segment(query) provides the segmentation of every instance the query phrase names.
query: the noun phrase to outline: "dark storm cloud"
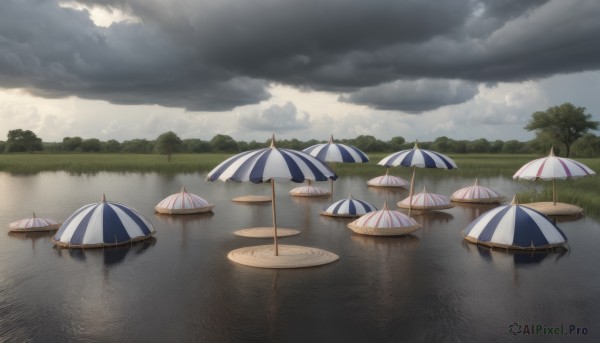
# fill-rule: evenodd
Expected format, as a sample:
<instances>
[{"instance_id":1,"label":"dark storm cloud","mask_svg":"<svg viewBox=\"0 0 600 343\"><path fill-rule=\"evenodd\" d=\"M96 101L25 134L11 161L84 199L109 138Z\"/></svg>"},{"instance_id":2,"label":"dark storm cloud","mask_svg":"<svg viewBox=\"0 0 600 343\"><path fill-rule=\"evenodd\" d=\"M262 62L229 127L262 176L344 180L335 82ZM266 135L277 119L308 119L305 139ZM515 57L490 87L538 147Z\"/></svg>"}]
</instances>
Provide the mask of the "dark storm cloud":
<instances>
[{"instance_id":1,"label":"dark storm cloud","mask_svg":"<svg viewBox=\"0 0 600 343\"><path fill-rule=\"evenodd\" d=\"M454 80L433 80L423 79L410 82L404 81L398 81L386 84L363 88L347 96L340 97L341 101L365 105L378 109L389 110L399 110L409 113L418 113L438 108L442 106L462 103L472 98L478 93L477 86L472 83Z\"/></svg>"},{"instance_id":2,"label":"dark storm cloud","mask_svg":"<svg viewBox=\"0 0 600 343\"><path fill-rule=\"evenodd\" d=\"M130 0L78 1L87 5L119 9L141 20L137 23L117 24L104 28L93 25L86 12L60 8L55 0L5 0L0 3L0 87L24 87L36 94L48 97L72 95L129 104L153 103L197 110L227 110L241 105L256 103L269 97L266 88L269 82L281 83L303 88L348 93L344 100L376 107L416 112L468 100L475 94L468 81L491 83L502 81L520 81L563 73L596 70L600 67L600 5L596 0L567 1L467 0L426 1L408 0L302 0L268 0L170 1ZM454 95L440 96L439 88L419 93L418 104L405 96L391 102L389 97L373 90L389 91L390 85L403 85L423 79L465 80L464 88Z\"/></svg>"}]
</instances>

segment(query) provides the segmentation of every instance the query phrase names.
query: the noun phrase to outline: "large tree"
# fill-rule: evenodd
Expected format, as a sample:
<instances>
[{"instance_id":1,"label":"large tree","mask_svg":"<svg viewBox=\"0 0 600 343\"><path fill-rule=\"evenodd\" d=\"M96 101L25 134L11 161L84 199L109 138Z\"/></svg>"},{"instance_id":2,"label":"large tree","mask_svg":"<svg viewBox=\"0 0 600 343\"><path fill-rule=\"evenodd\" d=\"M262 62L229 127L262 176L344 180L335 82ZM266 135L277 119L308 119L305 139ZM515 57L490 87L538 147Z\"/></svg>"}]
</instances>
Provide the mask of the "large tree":
<instances>
[{"instance_id":1,"label":"large tree","mask_svg":"<svg viewBox=\"0 0 600 343\"><path fill-rule=\"evenodd\" d=\"M212 138L210 142L214 151L221 152L234 152L238 151L238 146L236 141L231 137L227 135L217 134Z\"/></svg>"},{"instance_id":2,"label":"large tree","mask_svg":"<svg viewBox=\"0 0 600 343\"><path fill-rule=\"evenodd\" d=\"M550 137L556 141L564 144L566 151L566 157L569 157L571 146L573 143L589 130L594 130L598 129L599 122L591 120L591 114L586 114L586 109L583 107L577 107L570 103L565 103L559 106L550 107L545 111L539 111L534 113L529 123L525 128L529 131L536 130L536 136L540 138L545 138Z\"/></svg>"},{"instance_id":3,"label":"large tree","mask_svg":"<svg viewBox=\"0 0 600 343\"><path fill-rule=\"evenodd\" d=\"M162 154L166 154L169 162L171 161L171 156L172 154L180 151L182 147L182 141L174 132L170 131L162 134L158 136L156 140L155 147L155 152Z\"/></svg>"},{"instance_id":4,"label":"large tree","mask_svg":"<svg viewBox=\"0 0 600 343\"><path fill-rule=\"evenodd\" d=\"M28 152L39 151L43 150L42 140L36 136L33 132L29 130L16 129L14 130L10 130L7 135L7 140L5 144L5 150L8 152Z\"/></svg>"}]
</instances>

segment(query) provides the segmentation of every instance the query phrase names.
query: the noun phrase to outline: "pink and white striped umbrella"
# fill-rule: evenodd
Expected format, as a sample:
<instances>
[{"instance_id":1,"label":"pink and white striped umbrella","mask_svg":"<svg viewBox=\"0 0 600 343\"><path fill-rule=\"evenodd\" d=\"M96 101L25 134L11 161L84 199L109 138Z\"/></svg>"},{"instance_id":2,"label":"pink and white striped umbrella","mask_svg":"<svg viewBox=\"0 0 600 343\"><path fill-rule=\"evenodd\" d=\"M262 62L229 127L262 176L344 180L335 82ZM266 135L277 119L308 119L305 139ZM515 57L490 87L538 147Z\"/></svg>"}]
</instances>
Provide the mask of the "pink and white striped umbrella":
<instances>
[{"instance_id":1,"label":"pink and white striped umbrella","mask_svg":"<svg viewBox=\"0 0 600 343\"><path fill-rule=\"evenodd\" d=\"M313 197L322 196L327 196L331 194L330 191L324 188L313 186L309 184L309 185L297 187L289 191L290 195L295 196Z\"/></svg>"},{"instance_id":2,"label":"pink and white striped umbrella","mask_svg":"<svg viewBox=\"0 0 600 343\"><path fill-rule=\"evenodd\" d=\"M364 215L352 222L348 224L348 227L357 233L368 235L383 236L404 235L415 231L421 227L414 219L398 211L388 209L387 203L385 203L382 210L371 212Z\"/></svg>"},{"instance_id":3,"label":"pink and white striped umbrella","mask_svg":"<svg viewBox=\"0 0 600 343\"><path fill-rule=\"evenodd\" d=\"M424 186L422 193L419 193L412 196L412 206L409 206L411 198L408 197L401 201L397 205L401 208L411 208L421 210L432 210L447 209L455 206L451 203L449 198L443 195L431 193L428 193Z\"/></svg>"},{"instance_id":4,"label":"pink and white striped umbrella","mask_svg":"<svg viewBox=\"0 0 600 343\"><path fill-rule=\"evenodd\" d=\"M568 158L563 158L555 156L552 147L550 153L547 157L542 158L531 161L523 166L513 175L513 179L520 179L536 181L537 180L553 180L553 201L556 205L556 199L555 179L567 179L595 175L596 173L584 164Z\"/></svg>"},{"instance_id":5,"label":"pink and white striped umbrella","mask_svg":"<svg viewBox=\"0 0 600 343\"><path fill-rule=\"evenodd\" d=\"M46 218L41 218L36 216L35 212L33 212L32 217L18 220L9 224L9 231L16 232L42 231L48 231L55 230L59 228L61 224L52 219Z\"/></svg>"},{"instance_id":6,"label":"pink and white striped umbrella","mask_svg":"<svg viewBox=\"0 0 600 343\"><path fill-rule=\"evenodd\" d=\"M192 193L188 193L183 186L179 193L172 194L164 199L155 206L155 211L159 213L168 214L186 214L199 213L211 211L214 206L206 200Z\"/></svg>"},{"instance_id":7,"label":"pink and white striped umbrella","mask_svg":"<svg viewBox=\"0 0 600 343\"><path fill-rule=\"evenodd\" d=\"M465 187L458 190L451 195L451 200L456 202L479 203L493 203L502 201L505 197L493 189L484 186L480 186L477 178L473 186Z\"/></svg>"},{"instance_id":8,"label":"pink and white striped umbrella","mask_svg":"<svg viewBox=\"0 0 600 343\"><path fill-rule=\"evenodd\" d=\"M388 174L388 170L386 168L386 174L381 176L376 177L367 181L368 186L379 187L404 187L410 184L407 181L399 177L394 176Z\"/></svg>"}]
</instances>

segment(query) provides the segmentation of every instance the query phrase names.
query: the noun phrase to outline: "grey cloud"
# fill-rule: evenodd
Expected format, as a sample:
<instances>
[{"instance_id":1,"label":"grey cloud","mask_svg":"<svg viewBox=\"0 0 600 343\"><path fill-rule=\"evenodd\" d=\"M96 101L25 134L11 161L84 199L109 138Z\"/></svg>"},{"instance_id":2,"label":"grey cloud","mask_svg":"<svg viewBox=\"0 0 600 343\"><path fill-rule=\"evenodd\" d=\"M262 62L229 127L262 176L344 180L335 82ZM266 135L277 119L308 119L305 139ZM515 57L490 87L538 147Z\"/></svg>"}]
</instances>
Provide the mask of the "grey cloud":
<instances>
[{"instance_id":1,"label":"grey cloud","mask_svg":"<svg viewBox=\"0 0 600 343\"><path fill-rule=\"evenodd\" d=\"M299 112L295 105L290 102L288 102L282 106L278 105L273 105L266 109L260 113L241 115L239 121L241 126L248 129L272 132L280 132L304 129L308 128L311 125L309 121L310 117L308 113L304 112Z\"/></svg>"},{"instance_id":2,"label":"grey cloud","mask_svg":"<svg viewBox=\"0 0 600 343\"><path fill-rule=\"evenodd\" d=\"M409 113L418 113L435 109L443 106L462 103L471 99L478 93L478 88L476 84L457 80L441 80L422 79L413 81L397 81L372 87L364 88L347 96L340 97L340 101L364 105L379 109L388 110L397 110Z\"/></svg>"},{"instance_id":3,"label":"grey cloud","mask_svg":"<svg viewBox=\"0 0 600 343\"><path fill-rule=\"evenodd\" d=\"M25 88L35 94L48 97L76 96L125 104L156 104L198 110L228 110L245 104L254 104L269 98L266 88L271 81L303 88L351 94L347 100L359 100L380 85L384 89L397 80L442 79L493 83L501 81L520 81L600 68L600 4L594 0L563 1L559 0L447 0L443 1L357 0L255 0L251 1L225 0L214 1L79 0L90 7L116 8L137 18L140 22L115 24L106 28L95 26L86 12L60 8L57 0L7 0L0 2L0 88ZM439 94L430 96L437 103L412 105L417 111L468 98L466 90L451 99L441 100ZM366 102L376 108L397 108L383 95L378 98L371 94Z\"/></svg>"}]
</instances>

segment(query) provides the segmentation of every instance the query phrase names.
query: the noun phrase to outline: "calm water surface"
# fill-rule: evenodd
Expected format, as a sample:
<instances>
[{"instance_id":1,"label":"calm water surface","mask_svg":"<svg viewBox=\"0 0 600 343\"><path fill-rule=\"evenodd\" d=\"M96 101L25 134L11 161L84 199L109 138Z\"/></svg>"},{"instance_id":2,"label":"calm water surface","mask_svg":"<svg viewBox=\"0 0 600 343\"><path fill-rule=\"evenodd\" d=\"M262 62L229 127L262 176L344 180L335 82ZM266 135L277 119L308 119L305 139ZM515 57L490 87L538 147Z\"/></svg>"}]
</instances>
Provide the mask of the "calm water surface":
<instances>
[{"instance_id":1,"label":"calm water surface","mask_svg":"<svg viewBox=\"0 0 600 343\"><path fill-rule=\"evenodd\" d=\"M318 215L329 199L290 198L288 191L299 184L277 183L278 225L302 230L300 235L281 239L282 243L318 247L338 254L341 260L321 267L292 270L261 269L235 264L226 259L227 252L236 248L271 243L267 240L238 237L231 232L242 228L271 225L271 204L237 204L230 199L247 194L270 195L270 186L241 183L204 182L204 175L117 174L75 175L60 172L21 177L0 173L0 223L6 227L0 238L0 341L15 342L108 342L394 342L403 341L448 342L598 341L600 337L600 223L591 217L569 218L558 223L569 239L568 252L517 254L481 248L463 242L461 231L490 205L458 205L452 209L412 216L425 227L410 236L383 238L356 235L345 226L350 220L329 218ZM94 250L56 249L50 242L51 233L7 234L6 224L32 213L62 221L80 207L99 200L104 192L109 200L126 203L150 219L157 231L155 238L125 247ZM183 216L154 215L153 207L166 196L178 192L182 185L216 205L214 213ZM366 187L366 179L354 177L337 180L334 199L352 195L381 207L386 199L391 206L408 195L406 190L386 191ZM474 182L440 170L440 177L417 177L417 191L425 184L430 192L447 195ZM483 178L481 184L494 188L508 196L531 185L502 178ZM543 328L563 327L567 333L572 325L580 330L580 335L543 335ZM538 335L522 335L530 325L543 327ZM508 326L516 322L522 333L513 337Z\"/></svg>"}]
</instances>

